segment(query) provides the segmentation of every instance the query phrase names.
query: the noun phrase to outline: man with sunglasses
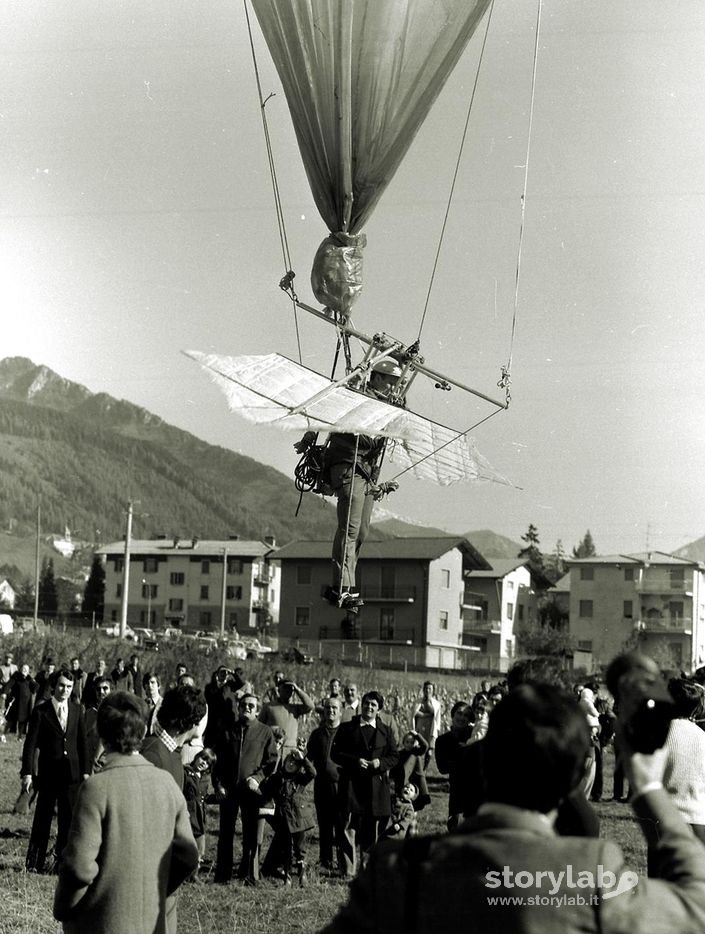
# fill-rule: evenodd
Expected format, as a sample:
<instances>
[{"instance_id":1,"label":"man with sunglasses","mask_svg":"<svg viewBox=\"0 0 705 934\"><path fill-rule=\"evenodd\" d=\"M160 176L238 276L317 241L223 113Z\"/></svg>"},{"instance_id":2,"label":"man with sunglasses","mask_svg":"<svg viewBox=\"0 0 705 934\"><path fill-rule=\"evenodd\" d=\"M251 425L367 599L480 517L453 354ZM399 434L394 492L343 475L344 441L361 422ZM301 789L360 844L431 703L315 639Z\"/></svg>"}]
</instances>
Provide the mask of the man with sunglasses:
<instances>
[{"instance_id":1,"label":"man with sunglasses","mask_svg":"<svg viewBox=\"0 0 705 934\"><path fill-rule=\"evenodd\" d=\"M217 762L213 774L213 783L220 806L219 834L214 879L216 883L228 884L232 878L234 832L239 813L242 827L242 853L237 876L247 885L255 885L259 878L259 858L257 840L257 823L260 800L259 783L275 769L278 755L277 745L271 728L258 720L259 699L249 692L238 699L237 713L224 721L215 744Z\"/></svg>"}]
</instances>

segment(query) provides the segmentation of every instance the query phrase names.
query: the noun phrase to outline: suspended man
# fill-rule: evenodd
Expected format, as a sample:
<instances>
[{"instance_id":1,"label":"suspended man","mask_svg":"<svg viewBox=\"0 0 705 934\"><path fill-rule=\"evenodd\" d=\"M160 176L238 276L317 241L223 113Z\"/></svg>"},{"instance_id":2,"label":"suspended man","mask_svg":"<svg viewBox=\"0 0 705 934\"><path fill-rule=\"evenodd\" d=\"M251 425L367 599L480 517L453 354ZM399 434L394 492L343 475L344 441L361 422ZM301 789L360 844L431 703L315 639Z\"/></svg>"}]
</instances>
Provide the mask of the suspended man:
<instances>
[{"instance_id":1,"label":"suspended man","mask_svg":"<svg viewBox=\"0 0 705 934\"><path fill-rule=\"evenodd\" d=\"M337 498L337 528L332 547L333 581L323 595L332 605L357 613L362 603L356 584L356 567L360 549L368 534L373 506L382 496L397 489L399 485L393 481L379 484L378 480L386 443L386 438L342 433L331 433L327 442L323 462L323 480ZM403 399L398 396L398 383L403 371L393 359L386 358L374 363L365 391L369 396L391 404L404 405ZM308 432L293 446L298 453L303 453L316 443L316 432Z\"/></svg>"}]
</instances>

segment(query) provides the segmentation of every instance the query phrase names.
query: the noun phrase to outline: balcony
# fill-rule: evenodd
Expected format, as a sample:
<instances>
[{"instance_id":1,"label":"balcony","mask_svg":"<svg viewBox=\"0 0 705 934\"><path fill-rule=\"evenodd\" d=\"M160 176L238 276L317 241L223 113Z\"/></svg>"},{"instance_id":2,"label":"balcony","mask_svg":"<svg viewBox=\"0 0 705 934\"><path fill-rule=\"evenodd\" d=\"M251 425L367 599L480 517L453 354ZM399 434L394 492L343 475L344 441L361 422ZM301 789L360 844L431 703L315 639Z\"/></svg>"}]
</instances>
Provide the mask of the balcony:
<instances>
[{"instance_id":1,"label":"balcony","mask_svg":"<svg viewBox=\"0 0 705 934\"><path fill-rule=\"evenodd\" d=\"M692 580L683 578L676 577L672 578L667 575L653 577L645 577L635 583L635 592L642 593L667 594L692 595Z\"/></svg>"},{"instance_id":2,"label":"balcony","mask_svg":"<svg viewBox=\"0 0 705 934\"><path fill-rule=\"evenodd\" d=\"M416 587L369 588L363 586L361 595L364 602L368 604L379 604L402 603L412 604L416 602Z\"/></svg>"},{"instance_id":3,"label":"balcony","mask_svg":"<svg viewBox=\"0 0 705 934\"><path fill-rule=\"evenodd\" d=\"M692 620L686 617L674 616L665 615L661 617L653 617L645 619L639 619L634 622L634 629L639 632L664 633L672 633L691 634L693 625Z\"/></svg>"},{"instance_id":4,"label":"balcony","mask_svg":"<svg viewBox=\"0 0 705 934\"><path fill-rule=\"evenodd\" d=\"M501 620L493 619L474 619L463 617L463 633L501 633Z\"/></svg>"}]
</instances>

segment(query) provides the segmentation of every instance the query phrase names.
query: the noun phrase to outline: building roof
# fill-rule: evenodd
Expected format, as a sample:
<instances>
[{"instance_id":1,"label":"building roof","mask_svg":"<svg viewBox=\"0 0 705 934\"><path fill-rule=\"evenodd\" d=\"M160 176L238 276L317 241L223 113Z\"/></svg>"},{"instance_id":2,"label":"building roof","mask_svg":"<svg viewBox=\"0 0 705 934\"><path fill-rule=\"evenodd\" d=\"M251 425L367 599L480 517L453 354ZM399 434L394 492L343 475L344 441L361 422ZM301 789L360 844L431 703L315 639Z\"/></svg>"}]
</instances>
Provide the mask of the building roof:
<instances>
[{"instance_id":1,"label":"building roof","mask_svg":"<svg viewBox=\"0 0 705 934\"><path fill-rule=\"evenodd\" d=\"M272 545L259 541L235 540L202 540L189 538L179 539L170 538L144 540L132 539L130 543L130 555L165 556L174 556L221 557L225 549L229 558L263 557L273 551ZM124 554L125 546L124 540L100 546L95 553L108 556Z\"/></svg>"},{"instance_id":2,"label":"building roof","mask_svg":"<svg viewBox=\"0 0 705 934\"><path fill-rule=\"evenodd\" d=\"M609 564L643 566L653 565L702 567L702 562L658 551L651 551L626 555L622 554L599 556L594 556L582 558L566 558L564 562L568 565L586 564L590 565L604 565Z\"/></svg>"},{"instance_id":3,"label":"building roof","mask_svg":"<svg viewBox=\"0 0 705 934\"><path fill-rule=\"evenodd\" d=\"M553 592L570 592L571 588L571 584L570 571L561 577L555 584L553 587Z\"/></svg>"},{"instance_id":4,"label":"building roof","mask_svg":"<svg viewBox=\"0 0 705 934\"><path fill-rule=\"evenodd\" d=\"M430 561L438 558L455 548L459 548L463 553L472 558L478 567L489 570L490 566L486 560L468 540L462 537L443 536L425 538L417 537L397 538L381 541L366 540L360 554L360 560L376 560L385 559ZM331 541L306 541L302 540L290 543L277 550L272 557L280 560L306 559L311 560L322 559L331 560Z\"/></svg>"},{"instance_id":5,"label":"building roof","mask_svg":"<svg viewBox=\"0 0 705 934\"><path fill-rule=\"evenodd\" d=\"M468 572L468 577L487 579L504 577L515 570L521 567L527 566L527 560L520 558L507 559L494 558L490 559L491 565L491 569L474 569Z\"/></svg>"}]
</instances>

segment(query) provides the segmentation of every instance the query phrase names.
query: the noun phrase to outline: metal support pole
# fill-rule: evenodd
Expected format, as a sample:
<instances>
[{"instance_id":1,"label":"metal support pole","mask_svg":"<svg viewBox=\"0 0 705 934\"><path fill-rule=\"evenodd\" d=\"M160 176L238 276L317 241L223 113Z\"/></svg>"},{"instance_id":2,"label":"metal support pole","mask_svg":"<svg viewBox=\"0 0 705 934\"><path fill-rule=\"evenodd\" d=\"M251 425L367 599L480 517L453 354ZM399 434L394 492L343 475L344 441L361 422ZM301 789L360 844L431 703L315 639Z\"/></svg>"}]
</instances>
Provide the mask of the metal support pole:
<instances>
[{"instance_id":1,"label":"metal support pole","mask_svg":"<svg viewBox=\"0 0 705 934\"><path fill-rule=\"evenodd\" d=\"M124 640L126 636L128 607L130 551L133 511L133 504L131 500L128 504L125 537L123 576L121 608L121 612L119 634L120 638Z\"/></svg>"}]
</instances>

